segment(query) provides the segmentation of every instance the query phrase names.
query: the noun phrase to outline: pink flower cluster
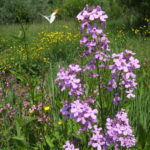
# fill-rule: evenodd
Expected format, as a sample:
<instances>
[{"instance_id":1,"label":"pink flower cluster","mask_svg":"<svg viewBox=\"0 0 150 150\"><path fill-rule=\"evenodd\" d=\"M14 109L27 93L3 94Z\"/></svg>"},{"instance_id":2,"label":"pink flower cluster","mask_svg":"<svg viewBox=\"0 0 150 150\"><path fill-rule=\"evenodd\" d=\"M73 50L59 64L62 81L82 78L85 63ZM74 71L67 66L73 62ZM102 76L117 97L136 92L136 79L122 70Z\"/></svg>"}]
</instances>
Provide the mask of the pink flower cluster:
<instances>
[{"instance_id":1,"label":"pink flower cluster","mask_svg":"<svg viewBox=\"0 0 150 150\"><path fill-rule=\"evenodd\" d=\"M35 116L38 117L38 120L36 121L41 122L45 122L49 124L49 119L50 119L47 114L42 112L43 106L41 101L38 105L34 105L30 106L30 102L25 101L21 104L23 105L23 112L22 116L24 119L24 117L29 115L30 113L31 116Z\"/></svg>"},{"instance_id":2,"label":"pink flower cluster","mask_svg":"<svg viewBox=\"0 0 150 150\"><path fill-rule=\"evenodd\" d=\"M92 9L88 7L88 3L83 10L84 11L82 11L77 15L77 19L82 21L82 31L86 25L89 26L89 24L87 20L93 21L94 20L98 19L103 26L105 27L106 18L107 20L108 16L105 14L104 10L103 12L100 6L95 7L97 8Z\"/></svg>"},{"instance_id":3,"label":"pink flower cluster","mask_svg":"<svg viewBox=\"0 0 150 150\"><path fill-rule=\"evenodd\" d=\"M116 89L114 93L114 98L113 100L114 104L118 105L118 102L121 101L119 94L120 89L125 91L128 98L136 96L132 93L136 85L135 79L136 75L132 72L136 69L140 67L138 60L133 57L134 53L130 50L126 50L118 54L113 54L112 57L113 61L113 65L107 65L110 61L111 57L109 53L110 49L108 45L109 41L101 28L91 22L94 20L99 20L100 24L105 28L106 19L108 18L104 11L103 12L100 6L89 8L87 4L86 6L77 16L78 20L81 20L81 26L82 38L79 43L84 47L85 50L82 55L84 59L88 54L90 62L81 70L79 65L70 64L68 70L61 68L57 75L56 83L61 87L61 91L68 89L69 91L69 96L74 95L77 97L76 100L70 103L66 101L60 112L65 116L65 119L73 119L82 126L81 127L78 133L82 131L89 131L93 134L88 143L88 145L99 150L105 150L111 146L114 146L115 150L119 150L120 146L128 148L135 145L136 141L131 129L127 115L124 109L117 113L114 120L109 118L105 117L101 117L100 121L101 121L103 127L106 118L107 118L106 128L100 128L99 129L97 125L93 125L98 122L97 118L98 110L90 107L90 103L94 103L94 101L86 100L82 101L80 96L84 94L84 89L81 85L82 81L80 80L78 75L87 71L91 71L87 76L96 78L101 81L92 88L97 88L93 91L97 97L100 97L104 90L102 89L107 89L112 90L112 88ZM74 145L67 141L63 148L65 148L69 150L74 149ZM105 79L105 75L103 78L101 75L101 71L104 76L108 71L112 75L111 79ZM103 110L102 105L104 104L101 100L101 107ZM99 113L103 114L101 109Z\"/></svg>"},{"instance_id":4,"label":"pink flower cluster","mask_svg":"<svg viewBox=\"0 0 150 150\"><path fill-rule=\"evenodd\" d=\"M110 61L110 56L108 52L110 49L108 43L110 42L107 38L102 29L97 26L97 25L92 23L93 20L99 20L99 23L105 27L106 20L108 17L105 13L101 8L102 7L98 6L95 8L89 8L87 4L86 7L77 15L77 19L80 20L81 20L81 32L85 32L82 35L82 40L81 38L80 43L85 49L84 53L83 51L83 56L91 54L92 58L90 58L90 61L88 65L87 64L83 70L84 72L88 70L93 71L96 69L96 62L98 61L102 64L98 66L103 69L108 67L106 65L106 62ZM98 77L100 76L96 73L90 72L89 75L89 77Z\"/></svg>"},{"instance_id":5,"label":"pink flower cluster","mask_svg":"<svg viewBox=\"0 0 150 150\"><path fill-rule=\"evenodd\" d=\"M127 114L123 108L121 111L117 113L114 120L107 118L106 127L106 131L105 136L102 132L101 134L102 128L98 128L96 124L91 131L93 135L90 139L90 141L88 144L88 145L94 147L92 148L96 148L99 150L106 150L110 145L114 144L115 150L119 150L119 145L123 147L129 148L135 145L136 140L132 132L132 130L129 124L129 121L127 117Z\"/></svg>"},{"instance_id":6,"label":"pink flower cluster","mask_svg":"<svg viewBox=\"0 0 150 150\"><path fill-rule=\"evenodd\" d=\"M80 44L83 45L85 45L83 46L89 49L85 51L84 50L83 56L90 54L95 50L95 47L97 47L102 50L106 50L109 51L110 49L108 45L109 41L110 42L107 38L105 34L104 34L102 29L96 28L98 27L94 24L92 27L88 27L85 35L84 33L81 40L80 39ZM90 38L88 37L92 37L92 39Z\"/></svg>"},{"instance_id":7,"label":"pink flower cluster","mask_svg":"<svg viewBox=\"0 0 150 150\"><path fill-rule=\"evenodd\" d=\"M38 110L36 111L42 110L42 103L38 104L40 105L33 105L29 110L30 115L31 114L35 111Z\"/></svg>"},{"instance_id":8,"label":"pink flower cluster","mask_svg":"<svg viewBox=\"0 0 150 150\"><path fill-rule=\"evenodd\" d=\"M136 54L129 50L124 50L126 51L119 53L121 54L113 54L112 56L114 64L109 66L110 71L111 69L112 75L112 80L111 78L108 84L108 89L111 90L113 88L118 88L116 87L123 88L121 87L125 88L125 93L127 93L127 98L133 97L134 99L135 95L132 93L136 87L137 83L135 82L136 74L133 73L133 70L139 68L140 68L139 62L140 61L132 56ZM118 83L117 84L117 79L120 78L120 82Z\"/></svg>"},{"instance_id":9,"label":"pink flower cluster","mask_svg":"<svg viewBox=\"0 0 150 150\"><path fill-rule=\"evenodd\" d=\"M73 103L69 104L66 101L66 103L62 108L60 112L64 115L70 119L74 118L76 122L81 123L82 127L81 125L80 131L84 131L88 129L92 129L92 124L97 122L97 118L96 113L97 115L98 111L97 109L93 109L89 106L88 102L79 100L74 101Z\"/></svg>"},{"instance_id":10,"label":"pink flower cluster","mask_svg":"<svg viewBox=\"0 0 150 150\"><path fill-rule=\"evenodd\" d=\"M1 86L0 88L0 97L4 96L3 95L3 90Z\"/></svg>"},{"instance_id":11,"label":"pink flower cluster","mask_svg":"<svg viewBox=\"0 0 150 150\"><path fill-rule=\"evenodd\" d=\"M72 96L70 95L74 95L78 96L83 94L84 90L84 88L82 88L80 79L76 76L81 72L81 67L80 69L79 65L77 65L71 64L70 66L69 64L68 70L66 70L63 68L61 68L57 74L57 78L56 78L55 82L58 83L58 84L61 88L62 86L61 91L64 91L68 86L69 90L69 95Z\"/></svg>"},{"instance_id":12,"label":"pink flower cluster","mask_svg":"<svg viewBox=\"0 0 150 150\"><path fill-rule=\"evenodd\" d=\"M121 111L117 113L114 120L113 120L109 118L107 118L107 120L106 127L107 125L106 139L109 144L109 145L113 143L116 145L122 145L120 146L129 148L135 145L136 141L136 140L132 132L131 126L129 125L129 121L127 117L127 114L123 108Z\"/></svg>"},{"instance_id":13,"label":"pink flower cluster","mask_svg":"<svg viewBox=\"0 0 150 150\"><path fill-rule=\"evenodd\" d=\"M102 133L101 134L102 128L98 128L97 125L94 125L93 129L94 127L94 129L90 131L93 133L92 137L91 137L89 142L88 145L94 147L92 148L97 148L97 150L103 150L101 149L105 150L106 148L106 140Z\"/></svg>"},{"instance_id":14,"label":"pink flower cluster","mask_svg":"<svg viewBox=\"0 0 150 150\"><path fill-rule=\"evenodd\" d=\"M88 49L84 51L83 56L90 54L94 51L96 47L99 49L104 50L110 51L108 50L110 50L108 45L109 41L101 28L98 28L96 24L95 24L91 26L91 21L96 20L98 19L103 26L105 27L106 20L108 17L105 13L101 8L102 7L98 6L97 7L92 9L88 7L88 5L86 5L86 7L77 15L77 19L82 21L81 24L81 32L85 29L86 29L86 33L82 35L82 39L80 40L80 44L84 46L84 47Z\"/></svg>"},{"instance_id":15,"label":"pink flower cluster","mask_svg":"<svg viewBox=\"0 0 150 150\"><path fill-rule=\"evenodd\" d=\"M0 113L3 112L1 113L6 112L6 116L11 120L13 119L13 116L15 116L15 109L8 103L7 102L6 106L0 108Z\"/></svg>"},{"instance_id":16,"label":"pink flower cluster","mask_svg":"<svg viewBox=\"0 0 150 150\"><path fill-rule=\"evenodd\" d=\"M120 99L119 94L118 92L115 92L115 96L113 100L113 103L116 105L118 105L118 102L121 101L121 97Z\"/></svg>"},{"instance_id":17,"label":"pink flower cluster","mask_svg":"<svg viewBox=\"0 0 150 150\"><path fill-rule=\"evenodd\" d=\"M66 141L65 145L63 145L63 148L66 150L79 150L79 148L75 148L75 147L70 141Z\"/></svg>"}]
</instances>

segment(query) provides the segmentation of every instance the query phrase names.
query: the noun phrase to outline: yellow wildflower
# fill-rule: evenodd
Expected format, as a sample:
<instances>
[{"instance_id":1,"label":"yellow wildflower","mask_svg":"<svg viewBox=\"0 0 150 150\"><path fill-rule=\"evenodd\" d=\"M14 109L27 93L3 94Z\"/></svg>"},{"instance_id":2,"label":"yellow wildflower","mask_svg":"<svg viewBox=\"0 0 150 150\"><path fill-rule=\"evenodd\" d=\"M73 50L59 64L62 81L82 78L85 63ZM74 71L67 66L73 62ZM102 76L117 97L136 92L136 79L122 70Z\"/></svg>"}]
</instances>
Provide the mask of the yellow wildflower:
<instances>
[{"instance_id":1,"label":"yellow wildflower","mask_svg":"<svg viewBox=\"0 0 150 150\"><path fill-rule=\"evenodd\" d=\"M137 28L135 31L135 33L136 35L139 31Z\"/></svg>"},{"instance_id":2,"label":"yellow wildflower","mask_svg":"<svg viewBox=\"0 0 150 150\"><path fill-rule=\"evenodd\" d=\"M43 58L43 61L46 62L46 58Z\"/></svg>"},{"instance_id":3,"label":"yellow wildflower","mask_svg":"<svg viewBox=\"0 0 150 150\"><path fill-rule=\"evenodd\" d=\"M57 123L60 125L63 123L60 121Z\"/></svg>"},{"instance_id":4,"label":"yellow wildflower","mask_svg":"<svg viewBox=\"0 0 150 150\"><path fill-rule=\"evenodd\" d=\"M131 28L132 32L134 32L134 28Z\"/></svg>"},{"instance_id":5,"label":"yellow wildflower","mask_svg":"<svg viewBox=\"0 0 150 150\"><path fill-rule=\"evenodd\" d=\"M51 108L48 106L43 109L46 111L47 111Z\"/></svg>"}]
</instances>

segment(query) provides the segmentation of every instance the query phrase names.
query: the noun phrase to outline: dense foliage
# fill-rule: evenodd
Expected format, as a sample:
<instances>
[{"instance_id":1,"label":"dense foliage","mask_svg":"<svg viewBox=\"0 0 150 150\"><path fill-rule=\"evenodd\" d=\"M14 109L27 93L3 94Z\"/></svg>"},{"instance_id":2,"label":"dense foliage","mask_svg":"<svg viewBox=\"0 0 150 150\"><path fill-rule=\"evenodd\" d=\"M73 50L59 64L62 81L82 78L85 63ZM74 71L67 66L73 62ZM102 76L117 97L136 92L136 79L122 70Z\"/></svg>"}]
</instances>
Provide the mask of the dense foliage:
<instances>
[{"instance_id":1,"label":"dense foliage","mask_svg":"<svg viewBox=\"0 0 150 150\"><path fill-rule=\"evenodd\" d=\"M9 0L1 0L0 5L0 23L2 24L13 23L17 23L18 21L17 17L18 15L22 18L27 22L37 22L41 21L41 17L37 15L39 12L42 13L49 15L54 9L59 8L60 13L59 14L59 18L65 18L70 17L74 18L77 14L80 10L81 11L85 4L88 3L90 6L99 4L100 5L104 8L111 19L119 20L120 25L121 24L125 24L126 26L146 24L143 19L146 18L150 16L150 9L149 11L150 5L150 1L148 0L125 0L127 1L121 0L101 0L103 1L95 0L94 1L88 0L84 0L80 1L76 0L43 0L45 1L39 0Z\"/></svg>"},{"instance_id":2,"label":"dense foliage","mask_svg":"<svg viewBox=\"0 0 150 150\"><path fill-rule=\"evenodd\" d=\"M100 6L90 8L88 4L77 16L81 26L79 35L78 22L74 22L76 27L65 25L70 21L58 22L59 26L48 26L48 23L43 29L41 24L37 30L37 37L29 40L23 23L22 28L18 36L14 36L12 43L8 40L2 39L0 43L1 48L0 79L0 149L23 150L33 149L34 150L46 150L50 149L55 150L60 149L83 150L106 149L108 150L117 149L149 150L150 146L150 110L149 92L150 86L150 63L148 58L145 58L142 63L142 58L137 59L135 48L131 38L122 30L117 31L111 28L111 32L106 30L106 21L108 17ZM150 39L144 35L142 36L136 28L133 33L139 52L144 45ZM130 50L130 45L128 41L132 42L134 52ZM42 32L46 27L48 32ZM138 45L142 41L142 47ZM148 55L149 53L149 43L148 45ZM34 25L30 31L34 29ZM60 33L60 25L62 30ZM112 31L116 32L114 35ZM73 29L76 31L74 34Z\"/></svg>"}]
</instances>

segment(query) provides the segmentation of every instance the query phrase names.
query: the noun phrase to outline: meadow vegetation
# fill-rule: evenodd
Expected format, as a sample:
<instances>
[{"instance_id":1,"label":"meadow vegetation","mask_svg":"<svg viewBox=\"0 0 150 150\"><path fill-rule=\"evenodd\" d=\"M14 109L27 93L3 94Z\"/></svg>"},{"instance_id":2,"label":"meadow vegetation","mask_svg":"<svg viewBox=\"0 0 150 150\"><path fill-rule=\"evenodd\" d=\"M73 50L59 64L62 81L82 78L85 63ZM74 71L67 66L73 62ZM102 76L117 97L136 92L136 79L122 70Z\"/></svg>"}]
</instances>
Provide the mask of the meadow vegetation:
<instances>
[{"instance_id":1,"label":"meadow vegetation","mask_svg":"<svg viewBox=\"0 0 150 150\"><path fill-rule=\"evenodd\" d=\"M60 7L60 13L53 24L49 24L43 19L41 23L34 21L37 23L27 23L20 14L20 23L16 23L4 25L0 25L0 116L0 150L39 150L46 150L50 149L55 150L71 148L78 150L92 150L100 148L110 150L118 148L122 150L126 149L141 150L150 150L150 144L150 84L150 30L149 28L150 22L149 18L144 18L143 24L139 23L139 26L135 26L136 23L130 17L127 24L125 19L119 18L115 20L111 17L106 23L107 17L103 13L106 26L104 31L104 24L97 23L97 27L90 26L90 30L86 34L86 26L81 26L85 21L78 16L78 21L75 17L84 7L88 0L84 0L80 5L74 1L74 6L67 0ZM131 65L129 73L133 75L126 81L127 70L119 68L119 61ZM95 41L99 41L104 38L104 41L100 43L100 47L97 52L97 47L91 42ZM55 1L45 1L53 4L53 7L60 5L59 0ZM90 44L94 50L91 52L85 51ZM119 11L119 4L112 2L113 6ZM105 3L101 5L107 9L110 4ZM114 125L116 121L122 130ZM136 10L139 6L134 7L131 12ZM105 10L109 14L111 8ZM90 25L96 23L90 20ZM91 43L87 44L86 37ZM103 29L103 33L96 29ZM127 4L124 4L124 8L127 8ZM62 19L65 13L67 17ZM130 23L134 26L126 26ZM16 1L19 7L20 2ZM46 8L46 3L42 10ZM102 11L98 7L97 11ZM129 80L133 82L131 86ZM117 139L112 139L113 135ZM133 51L124 51L127 49ZM94 4L98 4L97 0ZM115 88L114 84L118 85ZM114 14L118 12L113 11ZM94 32L97 32L95 36Z\"/></svg>"}]
</instances>

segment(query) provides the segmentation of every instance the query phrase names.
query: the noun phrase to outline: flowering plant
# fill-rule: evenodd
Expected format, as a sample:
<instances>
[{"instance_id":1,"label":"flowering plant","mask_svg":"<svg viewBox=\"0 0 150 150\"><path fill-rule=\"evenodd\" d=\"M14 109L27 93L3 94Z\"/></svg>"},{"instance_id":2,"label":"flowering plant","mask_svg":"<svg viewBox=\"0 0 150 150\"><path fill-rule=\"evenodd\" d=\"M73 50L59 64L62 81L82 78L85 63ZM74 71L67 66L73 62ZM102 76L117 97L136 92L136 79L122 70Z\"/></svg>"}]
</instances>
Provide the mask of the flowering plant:
<instances>
[{"instance_id":1,"label":"flowering plant","mask_svg":"<svg viewBox=\"0 0 150 150\"><path fill-rule=\"evenodd\" d=\"M87 150L91 146L99 150L103 149L104 150L112 146L117 150L121 147L129 148L135 145L136 140L134 136L125 111L126 110L121 108L125 106L125 96L129 99L135 97L134 90L137 84L136 81L136 75L133 70L140 68L139 61L132 56L136 54L135 53L127 49L119 54L111 54L110 48L108 44L110 42L107 38L101 27L106 28L106 20L108 17L104 11L103 11L100 6L90 8L87 4L84 9L77 15L77 19L81 21L81 28L82 38L80 41L82 51L80 56L82 60L82 65L85 59L89 61L89 64L81 67L77 64L73 64L69 65L68 70L61 68L57 75L56 83L60 86L62 92L66 90L68 91L68 101L65 101L64 105L60 112L65 116L65 120L73 120L81 126L77 134L87 133L89 137L87 141ZM75 149L73 144L70 144L70 141L67 141L63 148L67 150L68 149ZM112 99L107 99L108 94L111 94ZM94 22L98 21L100 23L98 25ZM114 120L109 118L114 116Z\"/></svg>"}]
</instances>

